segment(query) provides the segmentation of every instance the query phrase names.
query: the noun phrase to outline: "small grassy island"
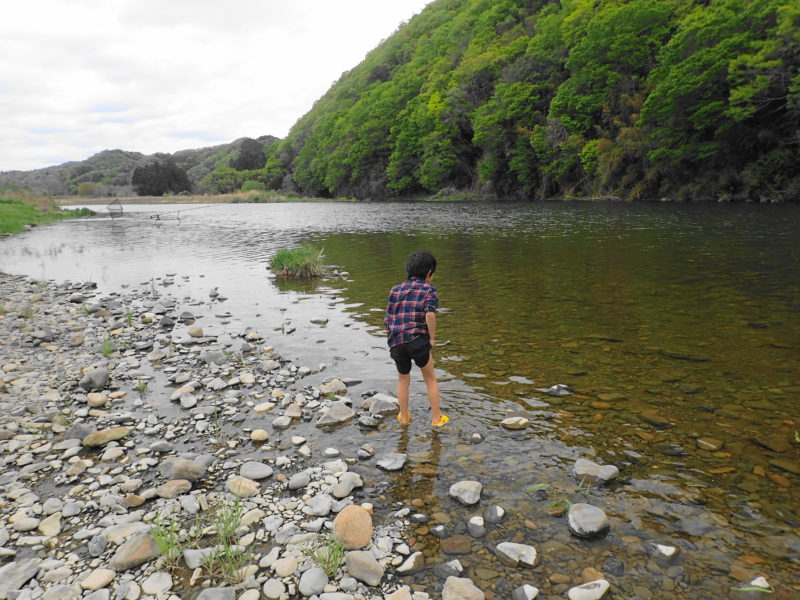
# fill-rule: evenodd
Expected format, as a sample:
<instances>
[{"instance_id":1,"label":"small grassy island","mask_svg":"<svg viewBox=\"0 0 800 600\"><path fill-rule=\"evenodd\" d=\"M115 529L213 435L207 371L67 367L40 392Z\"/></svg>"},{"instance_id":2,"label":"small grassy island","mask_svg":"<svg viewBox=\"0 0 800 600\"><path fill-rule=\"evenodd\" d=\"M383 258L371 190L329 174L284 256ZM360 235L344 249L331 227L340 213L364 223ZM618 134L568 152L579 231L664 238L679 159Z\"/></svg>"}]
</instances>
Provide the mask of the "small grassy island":
<instances>
[{"instance_id":1,"label":"small grassy island","mask_svg":"<svg viewBox=\"0 0 800 600\"><path fill-rule=\"evenodd\" d=\"M19 233L25 230L27 226L34 226L55 221L60 219L82 217L94 215L94 211L87 209L62 210L55 201L47 197L34 195L26 192L16 191L0 190L0 234L10 234Z\"/></svg>"},{"instance_id":2,"label":"small grassy island","mask_svg":"<svg viewBox=\"0 0 800 600\"><path fill-rule=\"evenodd\" d=\"M289 279L310 279L323 276L324 270L322 260L323 250L310 245L290 249L284 249L277 252L270 262L270 268L277 276Z\"/></svg>"}]
</instances>

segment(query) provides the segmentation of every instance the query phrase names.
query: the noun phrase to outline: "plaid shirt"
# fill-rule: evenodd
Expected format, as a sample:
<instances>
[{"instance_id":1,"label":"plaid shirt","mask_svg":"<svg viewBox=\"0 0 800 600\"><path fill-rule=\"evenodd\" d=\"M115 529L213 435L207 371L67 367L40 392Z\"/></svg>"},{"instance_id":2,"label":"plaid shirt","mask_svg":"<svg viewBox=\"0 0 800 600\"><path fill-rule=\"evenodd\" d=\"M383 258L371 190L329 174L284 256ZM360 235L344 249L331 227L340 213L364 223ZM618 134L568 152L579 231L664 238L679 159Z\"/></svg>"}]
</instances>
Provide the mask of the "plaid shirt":
<instances>
[{"instance_id":1,"label":"plaid shirt","mask_svg":"<svg viewBox=\"0 0 800 600\"><path fill-rule=\"evenodd\" d=\"M417 277L412 277L406 281L393 287L389 295L384 321L388 335L388 346L392 347L405 343L422 334L427 335L428 331L424 315L429 312L435 312L438 305L439 299L434 286Z\"/></svg>"}]
</instances>

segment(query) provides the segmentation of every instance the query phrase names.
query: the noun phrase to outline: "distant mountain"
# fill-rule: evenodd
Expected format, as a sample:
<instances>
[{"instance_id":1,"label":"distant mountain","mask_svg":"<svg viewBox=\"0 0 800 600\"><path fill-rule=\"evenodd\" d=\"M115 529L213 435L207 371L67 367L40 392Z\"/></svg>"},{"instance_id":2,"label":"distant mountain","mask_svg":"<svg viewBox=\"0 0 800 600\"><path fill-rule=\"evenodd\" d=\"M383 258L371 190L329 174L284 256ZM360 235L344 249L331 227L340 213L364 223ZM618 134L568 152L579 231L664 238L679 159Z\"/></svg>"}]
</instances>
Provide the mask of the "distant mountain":
<instances>
[{"instance_id":1,"label":"distant mountain","mask_svg":"<svg viewBox=\"0 0 800 600\"><path fill-rule=\"evenodd\" d=\"M229 166L240 158L243 148L251 148L257 141L263 149L277 142L278 138L266 135L255 139L241 138L231 143L196 149L181 150L172 154L160 153L150 155L116 149L102 151L82 161L74 161L54 166L28 171L16 171L0 172L0 188L16 186L46 195L63 196L74 195L84 190L88 195L105 196L126 196L135 195L131 182L133 171L138 167L147 165L157 161L171 160L186 172L194 188L198 187L202 179L215 169Z\"/></svg>"}]
</instances>

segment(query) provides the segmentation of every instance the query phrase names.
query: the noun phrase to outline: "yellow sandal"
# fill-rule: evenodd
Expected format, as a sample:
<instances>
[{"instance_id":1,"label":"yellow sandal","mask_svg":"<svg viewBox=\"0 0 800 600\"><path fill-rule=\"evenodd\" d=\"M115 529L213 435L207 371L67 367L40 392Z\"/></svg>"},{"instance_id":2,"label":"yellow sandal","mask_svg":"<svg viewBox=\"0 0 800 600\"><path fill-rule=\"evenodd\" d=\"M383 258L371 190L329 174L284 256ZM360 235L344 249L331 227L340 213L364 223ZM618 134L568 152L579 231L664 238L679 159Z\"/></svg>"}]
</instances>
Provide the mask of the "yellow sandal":
<instances>
[{"instance_id":1,"label":"yellow sandal","mask_svg":"<svg viewBox=\"0 0 800 600\"><path fill-rule=\"evenodd\" d=\"M438 422L434 424L431 425L434 427L441 427L445 425L445 424L449 422L449 417L442 413L440 413L440 418Z\"/></svg>"},{"instance_id":2,"label":"yellow sandal","mask_svg":"<svg viewBox=\"0 0 800 600\"><path fill-rule=\"evenodd\" d=\"M402 412L398 412L397 417L397 419L401 426L407 427L410 423L411 417L410 411L409 411L405 413L407 416L407 421L406 419L404 423L403 417L403 413Z\"/></svg>"}]
</instances>

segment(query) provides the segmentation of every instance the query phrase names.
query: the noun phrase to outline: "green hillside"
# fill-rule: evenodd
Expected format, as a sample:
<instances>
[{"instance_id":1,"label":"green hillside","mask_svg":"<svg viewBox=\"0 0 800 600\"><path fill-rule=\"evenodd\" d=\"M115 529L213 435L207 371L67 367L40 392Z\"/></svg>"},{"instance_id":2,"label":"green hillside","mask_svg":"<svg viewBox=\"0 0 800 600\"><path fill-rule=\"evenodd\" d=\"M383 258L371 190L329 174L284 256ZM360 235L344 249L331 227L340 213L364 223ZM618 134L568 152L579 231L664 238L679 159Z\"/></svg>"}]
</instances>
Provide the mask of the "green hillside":
<instances>
[{"instance_id":1,"label":"green hillside","mask_svg":"<svg viewBox=\"0 0 800 600\"><path fill-rule=\"evenodd\" d=\"M161 153L150 155L120 150L104 150L82 161L74 161L55 166L28 171L16 171L0 172L0 188L21 188L40 194L59 196L81 195L92 196L128 196L136 194L131 180L134 172L139 167L145 168L156 163L170 163L186 174L192 191L205 192L203 179L216 169L227 168L232 164L239 169L255 166L246 160L253 154L260 156L260 164L264 163L264 148L278 141L274 136L263 136L256 139L242 138L231 143L205 148L178 151L173 154Z\"/></svg>"},{"instance_id":2,"label":"green hillside","mask_svg":"<svg viewBox=\"0 0 800 600\"><path fill-rule=\"evenodd\" d=\"M270 188L294 189L308 195L371 198L460 190L501 197L540 199L565 196L687 200L797 200L800 195L800 74L800 7L796 0L561 0L437 0L400 28L339 81L295 124L287 138L269 148L266 167L246 173L214 173L224 187L255 179Z\"/></svg>"}]
</instances>

